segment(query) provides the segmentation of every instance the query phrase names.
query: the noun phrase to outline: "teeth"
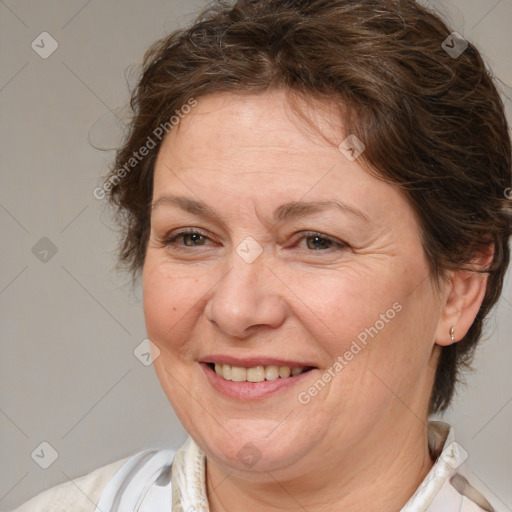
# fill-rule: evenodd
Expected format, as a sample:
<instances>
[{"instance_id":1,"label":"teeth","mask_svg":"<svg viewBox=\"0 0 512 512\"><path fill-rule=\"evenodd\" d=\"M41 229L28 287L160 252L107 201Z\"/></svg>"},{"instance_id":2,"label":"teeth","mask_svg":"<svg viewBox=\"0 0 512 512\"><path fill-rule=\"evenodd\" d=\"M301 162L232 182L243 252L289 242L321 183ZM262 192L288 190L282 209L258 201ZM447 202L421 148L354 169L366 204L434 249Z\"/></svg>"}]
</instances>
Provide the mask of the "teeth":
<instances>
[{"instance_id":1,"label":"teeth","mask_svg":"<svg viewBox=\"0 0 512 512\"><path fill-rule=\"evenodd\" d=\"M255 367L247 369L247 381L252 382L261 382L266 379L265 378L266 372L265 373L265 368L262 366L257 366L259 367Z\"/></svg>"},{"instance_id":2,"label":"teeth","mask_svg":"<svg viewBox=\"0 0 512 512\"><path fill-rule=\"evenodd\" d=\"M219 375L222 375L225 380L232 380L232 369L230 365L222 365L222 370L220 374L217 370L216 370Z\"/></svg>"},{"instance_id":3,"label":"teeth","mask_svg":"<svg viewBox=\"0 0 512 512\"><path fill-rule=\"evenodd\" d=\"M265 380L270 381L280 378L286 378L299 375L303 373L306 367L295 367L271 365L267 366L259 366L248 368L238 367L225 364L221 364L215 363L215 373L226 380L230 380L236 382L243 382L247 381L252 382L261 382Z\"/></svg>"},{"instance_id":4,"label":"teeth","mask_svg":"<svg viewBox=\"0 0 512 512\"><path fill-rule=\"evenodd\" d=\"M265 368L265 379L270 381L271 380L275 380L279 378L279 367L274 365L270 365Z\"/></svg>"},{"instance_id":5,"label":"teeth","mask_svg":"<svg viewBox=\"0 0 512 512\"><path fill-rule=\"evenodd\" d=\"M247 380L247 370L246 368L238 367L233 366L231 369L231 376L233 381L238 382L242 382Z\"/></svg>"},{"instance_id":6,"label":"teeth","mask_svg":"<svg viewBox=\"0 0 512 512\"><path fill-rule=\"evenodd\" d=\"M291 372L290 367L284 366L279 368L279 377L284 378L285 378L289 377Z\"/></svg>"}]
</instances>

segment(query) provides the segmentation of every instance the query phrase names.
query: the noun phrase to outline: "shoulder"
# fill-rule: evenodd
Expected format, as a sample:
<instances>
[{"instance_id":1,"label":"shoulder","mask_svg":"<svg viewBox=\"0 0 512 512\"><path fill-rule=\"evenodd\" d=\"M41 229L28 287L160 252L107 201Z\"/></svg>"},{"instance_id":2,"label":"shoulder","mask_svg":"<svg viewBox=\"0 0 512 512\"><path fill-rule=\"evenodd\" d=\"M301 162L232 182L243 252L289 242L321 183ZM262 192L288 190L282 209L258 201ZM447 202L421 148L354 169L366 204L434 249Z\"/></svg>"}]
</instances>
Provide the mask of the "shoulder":
<instances>
[{"instance_id":1,"label":"shoulder","mask_svg":"<svg viewBox=\"0 0 512 512\"><path fill-rule=\"evenodd\" d=\"M474 473L470 470L466 464L464 464L453 471L428 508L428 512L445 512L453 510L459 512L481 512L485 511L494 512L503 512L507 510L492 492L480 481L474 477Z\"/></svg>"},{"instance_id":2,"label":"shoulder","mask_svg":"<svg viewBox=\"0 0 512 512\"><path fill-rule=\"evenodd\" d=\"M69 481L51 488L42 492L23 504L11 512L67 512L71 510L78 512L94 512L96 505L104 489L118 471L131 457L128 457L117 461L99 468L84 476Z\"/></svg>"},{"instance_id":3,"label":"shoulder","mask_svg":"<svg viewBox=\"0 0 512 512\"><path fill-rule=\"evenodd\" d=\"M171 469L175 451L168 449L148 449L100 468L84 476L56 486L44 491L11 512L67 512L71 510L75 512L92 512L112 510L141 510L142 504L144 510L152 510L153 505L168 506L163 510L171 510Z\"/></svg>"},{"instance_id":4,"label":"shoulder","mask_svg":"<svg viewBox=\"0 0 512 512\"><path fill-rule=\"evenodd\" d=\"M495 512L502 512L504 509L494 495L482 482L477 479L467 463L468 454L461 445L454 440L454 431L447 423L436 421L429 421L428 428L429 446L432 457L435 461L434 466L406 505L402 508L401 512L415 512L419 510L429 512L480 512L484 511Z\"/></svg>"},{"instance_id":5,"label":"shoulder","mask_svg":"<svg viewBox=\"0 0 512 512\"><path fill-rule=\"evenodd\" d=\"M139 511L156 511L172 509L172 467L176 451L169 449L157 449L155 450L146 450L130 457L116 473L104 490L98 503L96 512L108 510Z\"/></svg>"}]
</instances>

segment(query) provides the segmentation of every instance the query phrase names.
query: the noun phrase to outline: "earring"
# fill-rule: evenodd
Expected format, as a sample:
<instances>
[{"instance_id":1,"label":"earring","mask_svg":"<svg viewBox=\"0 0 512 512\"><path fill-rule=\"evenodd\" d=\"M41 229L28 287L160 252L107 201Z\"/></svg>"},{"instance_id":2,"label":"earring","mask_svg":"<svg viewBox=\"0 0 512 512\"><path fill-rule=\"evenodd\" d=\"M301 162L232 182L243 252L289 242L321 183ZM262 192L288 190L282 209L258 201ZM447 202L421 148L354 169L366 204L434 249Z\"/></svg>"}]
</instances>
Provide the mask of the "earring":
<instances>
[{"instance_id":1,"label":"earring","mask_svg":"<svg viewBox=\"0 0 512 512\"><path fill-rule=\"evenodd\" d=\"M450 332L451 344L453 345L455 343L454 332L455 329L454 326L451 326Z\"/></svg>"}]
</instances>

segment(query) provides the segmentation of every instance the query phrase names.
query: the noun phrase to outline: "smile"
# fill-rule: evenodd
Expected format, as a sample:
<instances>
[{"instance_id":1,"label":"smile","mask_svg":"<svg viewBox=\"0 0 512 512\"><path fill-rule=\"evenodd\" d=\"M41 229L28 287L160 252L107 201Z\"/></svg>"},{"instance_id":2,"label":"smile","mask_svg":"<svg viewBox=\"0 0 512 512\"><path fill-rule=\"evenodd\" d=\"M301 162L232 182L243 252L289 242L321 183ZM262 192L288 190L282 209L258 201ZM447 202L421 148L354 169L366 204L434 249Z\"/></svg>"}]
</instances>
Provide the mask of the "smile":
<instances>
[{"instance_id":1,"label":"smile","mask_svg":"<svg viewBox=\"0 0 512 512\"><path fill-rule=\"evenodd\" d=\"M248 368L226 364L210 363L210 367L214 370L217 375L227 381L240 382L252 382L254 383L289 378L290 376L294 377L312 369L312 367L296 367L272 365L265 366L261 365Z\"/></svg>"},{"instance_id":2,"label":"smile","mask_svg":"<svg viewBox=\"0 0 512 512\"><path fill-rule=\"evenodd\" d=\"M246 401L251 400L262 400L298 386L305 386L304 379L308 379L311 372L318 369L312 366L299 366L299 362L286 365L284 361L268 361L248 360L242 361L232 360L230 365L226 360L232 358L222 357L221 362L204 361L200 365L210 385L219 393L231 399Z\"/></svg>"}]
</instances>

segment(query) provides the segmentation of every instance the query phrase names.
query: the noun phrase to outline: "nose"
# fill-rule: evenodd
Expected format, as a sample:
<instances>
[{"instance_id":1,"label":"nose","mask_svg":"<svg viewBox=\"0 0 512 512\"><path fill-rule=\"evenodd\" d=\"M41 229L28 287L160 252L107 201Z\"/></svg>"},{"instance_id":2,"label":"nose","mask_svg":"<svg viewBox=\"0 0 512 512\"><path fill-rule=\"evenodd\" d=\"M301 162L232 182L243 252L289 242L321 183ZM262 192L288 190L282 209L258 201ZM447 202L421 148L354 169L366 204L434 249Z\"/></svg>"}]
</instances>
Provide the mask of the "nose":
<instances>
[{"instance_id":1,"label":"nose","mask_svg":"<svg viewBox=\"0 0 512 512\"><path fill-rule=\"evenodd\" d=\"M206 318L229 337L243 339L248 337L258 329L271 328L275 329L282 325L286 317L286 305L281 293L283 284L266 265L262 255L250 264L245 261L234 251L231 259L229 268L213 289L212 294L205 307Z\"/></svg>"}]
</instances>

